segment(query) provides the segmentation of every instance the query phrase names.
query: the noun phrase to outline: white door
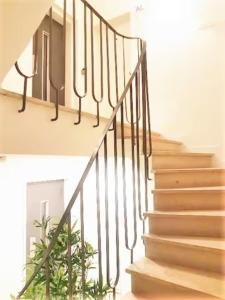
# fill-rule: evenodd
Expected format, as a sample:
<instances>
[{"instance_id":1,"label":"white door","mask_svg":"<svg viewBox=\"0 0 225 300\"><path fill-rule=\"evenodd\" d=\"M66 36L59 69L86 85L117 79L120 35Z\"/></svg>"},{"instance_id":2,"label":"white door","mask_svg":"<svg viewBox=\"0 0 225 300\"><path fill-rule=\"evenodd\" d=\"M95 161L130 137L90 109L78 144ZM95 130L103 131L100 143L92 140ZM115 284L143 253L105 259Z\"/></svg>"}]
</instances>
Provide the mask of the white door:
<instances>
[{"instance_id":1,"label":"white door","mask_svg":"<svg viewBox=\"0 0 225 300\"><path fill-rule=\"evenodd\" d=\"M42 237L42 233L41 229L34 227L34 221L36 220L41 221L43 217L47 218L48 217L54 218L54 220L58 222L64 211L64 180L57 180L53 181L37 182L27 184L27 200L26 223L26 256L28 256L32 253L33 247L33 243L39 241Z\"/></svg>"}]
</instances>

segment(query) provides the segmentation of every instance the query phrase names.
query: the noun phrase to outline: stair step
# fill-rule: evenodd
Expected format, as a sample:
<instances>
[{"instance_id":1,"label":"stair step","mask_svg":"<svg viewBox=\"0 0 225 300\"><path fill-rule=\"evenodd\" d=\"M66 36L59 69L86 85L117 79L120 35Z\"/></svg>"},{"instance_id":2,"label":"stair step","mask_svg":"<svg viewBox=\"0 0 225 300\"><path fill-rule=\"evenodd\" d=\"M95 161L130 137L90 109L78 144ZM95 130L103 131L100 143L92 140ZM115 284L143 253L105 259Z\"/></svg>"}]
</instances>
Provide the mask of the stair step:
<instances>
[{"instance_id":1,"label":"stair step","mask_svg":"<svg viewBox=\"0 0 225 300\"><path fill-rule=\"evenodd\" d=\"M131 138L131 126L129 125L125 125L124 128L124 137L127 138ZM152 131L151 134L152 138L156 137L160 138L163 136L160 133ZM117 126L117 137L120 138L121 136L121 126L119 123ZM143 134L143 131L140 127L139 132L140 136L144 135ZM148 132L147 133L148 135Z\"/></svg>"},{"instance_id":2,"label":"stair step","mask_svg":"<svg viewBox=\"0 0 225 300\"><path fill-rule=\"evenodd\" d=\"M158 170L154 172L155 178L155 188L159 189L180 188L203 187L208 186L206 187L217 186L225 186L225 169L213 168L191 168L189 169L166 169Z\"/></svg>"},{"instance_id":3,"label":"stair step","mask_svg":"<svg viewBox=\"0 0 225 300\"><path fill-rule=\"evenodd\" d=\"M177 141L172 140L163 138L161 137L154 137L153 135L152 140L152 147L153 151L174 151L179 152L183 151L184 147L182 143Z\"/></svg>"},{"instance_id":4,"label":"stair step","mask_svg":"<svg viewBox=\"0 0 225 300\"><path fill-rule=\"evenodd\" d=\"M218 187L205 187L193 188L171 189L159 189L153 190L154 209L161 211L182 210L225 210L225 186L220 186Z\"/></svg>"},{"instance_id":5,"label":"stair step","mask_svg":"<svg viewBox=\"0 0 225 300\"><path fill-rule=\"evenodd\" d=\"M187 299L199 299L207 297L211 299L225 298L225 292L224 277L218 274L185 267L182 267L154 261L147 258L143 258L129 267L127 271L132 277L132 293L141 293L147 295L149 294L149 299L154 299L154 297L158 299Z\"/></svg>"},{"instance_id":6,"label":"stair step","mask_svg":"<svg viewBox=\"0 0 225 300\"><path fill-rule=\"evenodd\" d=\"M152 159L152 166L153 170L164 169L172 169L193 168L208 168L212 166L213 164L213 154L209 153L190 153L186 152L166 151L156 151L158 152L153 152Z\"/></svg>"},{"instance_id":7,"label":"stair step","mask_svg":"<svg viewBox=\"0 0 225 300\"><path fill-rule=\"evenodd\" d=\"M157 235L144 235L143 239L145 243L146 257L154 260L158 260L167 263L203 270L220 273L225 275L225 239L213 238L189 237L160 236Z\"/></svg>"},{"instance_id":8,"label":"stair step","mask_svg":"<svg viewBox=\"0 0 225 300\"><path fill-rule=\"evenodd\" d=\"M221 211L174 211L168 212L162 211L158 211L148 212L144 215L149 218L149 233L160 235L190 236L197 236L220 237L225 237L225 211L219 210Z\"/></svg>"},{"instance_id":9,"label":"stair step","mask_svg":"<svg viewBox=\"0 0 225 300\"><path fill-rule=\"evenodd\" d=\"M152 132L151 139L152 137L152 147L154 151L174 151L179 152L183 151L184 147L183 143L181 143L181 142L169 139L167 139L163 137L157 133ZM131 139L131 132L126 130L124 135L125 139ZM121 138L121 134L120 129L118 129L117 136L119 138ZM139 136L141 141L143 134L141 131ZM149 143L147 143L147 147L149 147ZM136 137L136 132L135 135Z\"/></svg>"}]
</instances>

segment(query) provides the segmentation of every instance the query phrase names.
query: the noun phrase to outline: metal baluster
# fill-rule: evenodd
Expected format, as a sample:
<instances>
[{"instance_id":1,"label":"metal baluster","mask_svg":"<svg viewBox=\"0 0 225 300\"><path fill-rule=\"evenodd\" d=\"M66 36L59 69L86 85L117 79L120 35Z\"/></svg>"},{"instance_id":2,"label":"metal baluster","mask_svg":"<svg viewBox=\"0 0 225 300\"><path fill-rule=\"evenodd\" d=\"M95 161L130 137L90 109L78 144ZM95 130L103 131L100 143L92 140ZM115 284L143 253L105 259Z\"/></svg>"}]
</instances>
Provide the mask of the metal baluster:
<instances>
[{"instance_id":1,"label":"metal baluster","mask_svg":"<svg viewBox=\"0 0 225 300\"><path fill-rule=\"evenodd\" d=\"M110 256L109 237L109 214L108 195L108 147L107 142L108 140L106 135L104 139L104 169L105 187L105 191L104 189L105 195L104 194L105 202L105 220L106 238L106 269L107 285L110 286Z\"/></svg>"},{"instance_id":2,"label":"metal baluster","mask_svg":"<svg viewBox=\"0 0 225 300\"><path fill-rule=\"evenodd\" d=\"M97 154L96 157L96 195L97 213L97 228L98 246L98 276L100 291L102 291L103 283L102 261L102 250L101 227L101 215L100 196L99 171L99 154Z\"/></svg>"},{"instance_id":3,"label":"metal baluster","mask_svg":"<svg viewBox=\"0 0 225 300\"><path fill-rule=\"evenodd\" d=\"M50 17L50 40L49 57L49 77L50 83L52 87L56 93L56 101L55 105L56 111L56 117L52 119L51 120L51 121L55 121L58 117L58 95L59 95L58 91L53 82L52 73L53 73L52 66L52 57L53 39L52 16L52 9L51 7L49 15Z\"/></svg>"},{"instance_id":4,"label":"metal baluster","mask_svg":"<svg viewBox=\"0 0 225 300\"><path fill-rule=\"evenodd\" d=\"M137 213L136 208L136 188L135 169L135 142L134 125L134 121L133 102L133 87L131 82L130 91L130 105L131 113L130 111L131 117L131 141L132 159L132 182L133 188L132 186L133 194L133 213L134 231L134 239L133 243L131 247L131 263L133 263L133 250L136 244L137 240L137 221L136 217Z\"/></svg>"},{"instance_id":5,"label":"metal baluster","mask_svg":"<svg viewBox=\"0 0 225 300\"><path fill-rule=\"evenodd\" d=\"M106 54L107 64L106 62L107 66L107 79L108 95L108 101L111 108L114 109L114 106L111 101L111 96L110 79L110 66L109 49L109 38L108 27L106 24Z\"/></svg>"},{"instance_id":6,"label":"metal baluster","mask_svg":"<svg viewBox=\"0 0 225 300\"><path fill-rule=\"evenodd\" d=\"M123 184L122 182L123 188L123 197L124 217L124 222L125 240L125 244L126 248L130 251L131 255L131 259L130 260L132 264L133 260L133 250L136 244L137 238L137 231L136 212L136 195L135 188L133 188L133 218L134 222L133 224L134 238L133 242L131 246L129 246L128 222L127 217L128 219L127 212L127 205L126 184L126 168L125 155L125 151L124 124L124 108L122 103L121 108L121 139L122 159L122 166ZM135 185L134 168L134 135L133 133L132 146L132 180L133 186Z\"/></svg>"},{"instance_id":7,"label":"metal baluster","mask_svg":"<svg viewBox=\"0 0 225 300\"><path fill-rule=\"evenodd\" d=\"M144 165L144 176L145 194L145 210L148 211L148 166L147 147L147 138L146 115L146 74L144 60L143 61L141 65L142 79L142 117L143 137L143 145Z\"/></svg>"},{"instance_id":8,"label":"metal baluster","mask_svg":"<svg viewBox=\"0 0 225 300\"><path fill-rule=\"evenodd\" d=\"M34 45L35 43L34 52L34 62L33 71L31 75L27 75L22 72L19 66L18 60L15 64L15 67L17 71L24 79L23 93L22 102L22 108L18 110L19 113L24 112L26 108L27 92L27 85L28 79L32 78L38 74L38 29L35 34L35 38Z\"/></svg>"},{"instance_id":9,"label":"metal baluster","mask_svg":"<svg viewBox=\"0 0 225 300\"><path fill-rule=\"evenodd\" d=\"M73 296L73 292L72 275L72 236L71 219L71 210L68 216L67 222L68 230L68 243L67 247L68 263L68 299L71 300L72 300Z\"/></svg>"},{"instance_id":10,"label":"metal baluster","mask_svg":"<svg viewBox=\"0 0 225 300\"><path fill-rule=\"evenodd\" d=\"M111 101L111 95L110 78L110 59L109 54L110 56L109 49L109 37L108 26L106 23L106 59L107 63L106 61L107 67L107 79L108 95L108 102L111 108L113 109L115 108ZM108 131L113 131L114 129L114 122L112 126L112 128Z\"/></svg>"},{"instance_id":11,"label":"metal baluster","mask_svg":"<svg viewBox=\"0 0 225 300\"><path fill-rule=\"evenodd\" d=\"M148 139L149 145L148 158L151 157L152 153L152 147L151 130L151 126L150 109L149 97L148 86L148 78L147 61L147 55L146 53L144 57L145 71L146 72L145 76L146 84L145 82L146 94L146 101L147 111L147 115L148 123L147 121L148 129L148 134L149 132Z\"/></svg>"},{"instance_id":12,"label":"metal baluster","mask_svg":"<svg viewBox=\"0 0 225 300\"><path fill-rule=\"evenodd\" d=\"M59 100L60 92L64 91L64 96L65 94L65 67L66 61L65 63L66 49L66 18L67 10L66 8L67 0L64 0L63 20L63 57L64 67L64 71L63 75L64 75L63 83L59 86L54 82L53 75L53 30L53 26L52 7L50 10L50 41L49 60L49 78L50 84L55 91L56 92L55 111L56 109L55 117L50 120L54 121L58 120L59 110Z\"/></svg>"},{"instance_id":13,"label":"metal baluster","mask_svg":"<svg viewBox=\"0 0 225 300\"><path fill-rule=\"evenodd\" d=\"M86 2L82 2L84 3L84 21L83 25L84 29L84 66L85 76L86 74L85 79L85 92L87 92L87 7Z\"/></svg>"},{"instance_id":14,"label":"metal baluster","mask_svg":"<svg viewBox=\"0 0 225 300\"><path fill-rule=\"evenodd\" d=\"M123 86L125 89L126 85L126 60L125 53L125 49L124 36L122 39L122 45L123 61ZM125 100L125 104L126 106L126 101L127 99L125 95L125 99L124 102ZM126 112L126 118L127 116L127 109L125 106Z\"/></svg>"},{"instance_id":15,"label":"metal baluster","mask_svg":"<svg viewBox=\"0 0 225 300\"><path fill-rule=\"evenodd\" d=\"M126 174L126 170L125 151L125 145L124 126L124 105L122 102L121 109L121 143L122 161L122 174L123 180L122 184L123 188L123 200L124 218L124 223L125 241L125 245L128 250L130 250L129 246L128 235L128 231L127 212L127 189Z\"/></svg>"},{"instance_id":16,"label":"metal baluster","mask_svg":"<svg viewBox=\"0 0 225 300\"><path fill-rule=\"evenodd\" d=\"M78 103L79 103L78 112L78 119L75 123L74 121L74 125L76 125L80 124L81 120L81 116L82 104L82 100L83 99L79 98Z\"/></svg>"},{"instance_id":17,"label":"metal baluster","mask_svg":"<svg viewBox=\"0 0 225 300\"><path fill-rule=\"evenodd\" d=\"M115 68L115 81L116 97L116 102L118 103L119 98L118 83L118 68L117 53L117 37L115 31L114 34L114 52Z\"/></svg>"},{"instance_id":18,"label":"metal baluster","mask_svg":"<svg viewBox=\"0 0 225 300\"><path fill-rule=\"evenodd\" d=\"M78 97L79 101L78 116L78 120L73 124L77 125L80 124L81 120L82 103L81 102L83 98L87 95L87 14L86 9L87 11L86 3L84 3L84 18L83 22L84 34L84 69L83 67L84 75L84 93L82 94L79 93L77 87L77 78L76 74L77 70L77 64L76 37L76 6L75 1L77 0L73 0L73 89L76 96Z\"/></svg>"},{"instance_id":19,"label":"metal baluster","mask_svg":"<svg viewBox=\"0 0 225 300\"><path fill-rule=\"evenodd\" d=\"M103 100L103 53L102 34L102 22L100 19L100 73L101 79L100 84L101 94L101 98L99 99L97 99L95 92L95 63L94 46L94 42L93 23L93 11L90 12L91 16L91 56L92 74L92 95L93 99L96 103L97 109L97 116L96 114L97 119L97 123L92 127L98 127L99 125L99 105Z\"/></svg>"},{"instance_id":20,"label":"metal baluster","mask_svg":"<svg viewBox=\"0 0 225 300\"><path fill-rule=\"evenodd\" d=\"M80 192L80 214L81 232L81 256L82 274L82 281L81 279L82 287L82 295L84 298L85 292L86 277L85 270L85 248L84 231L84 204L83 189L83 185Z\"/></svg>"},{"instance_id":21,"label":"metal baluster","mask_svg":"<svg viewBox=\"0 0 225 300\"><path fill-rule=\"evenodd\" d=\"M119 242L119 218L118 195L118 167L117 162L118 164L117 157L117 130L115 125L114 136L114 169L115 191L114 197L115 203L115 224L116 230L115 228L116 236L116 275L113 284L111 283L110 272L110 254L109 231L109 215L108 192L108 154L107 135L105 136L104 141L104 166L105 186L105 217L106 239L106 270L107 284L113 291L113 297L115 297L115 288L119 280L120 272L120 260L119 253L120 249ZM116 122L116 118L115 117L114 122L115 123Z\"/></svg>"},{"instance_id":22,"label":"metal baluster","mask_svg":"<svg viewBox=\"0 0 225 300\"><path fill-rule=\"evenodd\" d=\"M139 105L138 109L139 113L136 117L136 122L138 122L141 118L141 104L139 100L138 104L139 102L138 106ZM140 39L137 39L137 47L138 59L139 61L140 55ZM136 71L139 72L139 71L140 70Z\"/></svg>"},{"instance_id":23,"label":"metal baluster","mask_svg":"<svg viewBox=\"0 0 225 300\"><path fill-rule=\"evenodd\" d=\"M124 77L123 79L124 87L125 89L126 83L126 61L125 50L124 37L123 40L123 45L122 43L123 47L123 71ZM130 121L128 115L127 99L127 97L125 97L125 109L126 119L129 124L130 124Z\"/></svg>"},{"instance_id":24,"label":"metal baluster","mask_svg":"<svg viewBox=\"0 0 225 300\"><path fill-rule=\"evenodd\" d=\"M147 60L147 54L145 54L145 61L146 79L146 93L147 105L147 109L148 127L148 135L149 149L147 157L148 157L148 165L147 163L148 171L148 180L152 180L149 173L149 159L152 155L152 145L151 128L151 123L150 110L150 106L148 86L148 77Z\"/></svg>"},{"instance_id":25,"label":"metal baluster","mask_svg":"<svg viewBox=\"0 0 225 300\"><path fill-rule=\"evenodd\" d=\"M119 280L120 270L120 256L119 233L119 208L118 189L118 157L117 140L117 136L116 115L114 118L114 170L115 190L115 216L116 236L116 265L117 269L116 274L116 278L114 282L114 286L116 286Z\"/></svg>"},{"instance_id":26,"label":"metal baluster","mask_svg":"<svg viewBox=\"0 0 225 300\"><path fill-rule=\"evenodd\" d=\"M139 131L139 123L138 116L140 113L139 109L140 105L139 106L140 100L140 70L138 70L135 77L136 98L136 120L137 118L138 122L136 122L136 152L137 158L136 156L137 164L137 188L138 206L138 210L139 218L143 223L143 234L145 231L145 219L143 215L142 209L141 186L141 180L140 176L141 172L140 167L140 145L139 136L140 138Z\"/></svg>"},{"instance_id":27,"label":"metal baluster","mask_svg":"<svg viewBox=\"0 0 225 300\"><path fill-rule=\"evenodd\" d=\"M137 39L137 60L139 60L140 54L140 41L141 40Z\"/></svg>"},{"instance_id":28,"label":"metal baluster","mask_svg":"<svg viewBox=\"0 0 225 300\"><path fill-rule=\"evenodd\" d=\"M101 98L103 98L104 94L104 84L103 79L104 81L103 74L103 34L102 21L100 18L100 57L101 63L100 61L101 67Z\"/></svg>"},{"instance_id":29,"label":"metal baluster","mask_svg":"<svg viewBox=\"0 0 225 300\"><path fill-rule=\"evenodd\" d=\"M50 298L50 273L49 258L47 258L45 264L45 275L46 281L45 290L45 294L46 300L49 300ZM42 225L44 225L44 227L42 227L42 234L41 234L43 242L46 244L46 248L48 246L47 243L47 227L45 225L46 219L44 218L42 218Z\"/></svg>"},{"instance_id":30,"label":"metal baluster","mask_svg":"<svg viewBox=\"0 0 225 300\"><path fill-rule=\"evenodd\" d=\"M125 54L124 43L124 37L123 40L123 65L124 81L124 88L126 84L126 74L125 76L126 70ZM126 119L129 124L131 124L131 120L129 120L129 115L128 110L127 99L125 96L125 107ZM141 116L140 111L141 111L140 106L140 102L137 104L139 105L138 109L139 113L136 117L136 121L135 119L134 124L140 120ZM139 39L137 39L137 50L138 60L140 55L139 46Z\"/></svg>"}]
</instances>

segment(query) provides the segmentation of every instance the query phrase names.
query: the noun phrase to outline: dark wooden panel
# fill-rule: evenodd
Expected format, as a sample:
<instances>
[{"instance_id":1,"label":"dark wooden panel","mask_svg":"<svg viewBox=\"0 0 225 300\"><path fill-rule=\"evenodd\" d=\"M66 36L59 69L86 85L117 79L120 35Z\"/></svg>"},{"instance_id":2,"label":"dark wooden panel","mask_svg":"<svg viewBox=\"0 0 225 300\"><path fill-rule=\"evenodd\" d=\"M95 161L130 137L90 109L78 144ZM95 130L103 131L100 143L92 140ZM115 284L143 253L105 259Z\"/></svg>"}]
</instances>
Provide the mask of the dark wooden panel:
<instances>
[{"instance_id":1,"label":"dark wooden panel","mask_svg":"<svg viewBox=\"0 0 225 300\"><path fill-rule=\"evenodd\" d=\"M49 30L50 20L48 16L46 16L41 23L37 32L38 38L38 75L33 78L33 86L32 93L33 97L41 99L46 100L50 97L51 102L56 102L56 93L54 89L50 86L48 74L49 66ZM53 75L54 81L57 86L61 86L64 81L64 66L65 62L64 60L63 37L63 26L54 20L53 21ZM65 98L64 91L60 91L59 104L61 105L65 105ZM50 87L50 93L48 92ZM34 41L35 44L35 38Z\"/></svg>"}]
</instances>

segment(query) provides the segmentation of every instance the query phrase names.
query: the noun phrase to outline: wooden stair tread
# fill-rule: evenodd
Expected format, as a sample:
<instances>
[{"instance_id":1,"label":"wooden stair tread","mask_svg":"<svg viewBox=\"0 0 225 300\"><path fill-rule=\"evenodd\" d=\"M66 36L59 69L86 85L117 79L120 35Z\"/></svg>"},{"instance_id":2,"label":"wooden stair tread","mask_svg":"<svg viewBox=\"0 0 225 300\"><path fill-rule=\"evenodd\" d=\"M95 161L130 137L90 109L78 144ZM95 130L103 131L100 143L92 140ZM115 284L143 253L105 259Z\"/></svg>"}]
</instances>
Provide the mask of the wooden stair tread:
<instances>
[{"instance_id":1,"label":"wooden stair tread","mask_svg":"<svg viewBox=\"0 0 225 300\"><path fill-rule=\"evenodd\" d=\"M146 216L152 215L155 216L161 216L159 215L166 216L188 216L193 217L191 216L206 217L225 217L225 211L221 210L212 210L208 211L198 210L186 210L184 211L150 211L143 214Z\"/></svg>"},{"instance_id":2,"label":"wooden stair tread","mask_svg":"<svg viewBox=\"0 0 225 300\"><path fill-rule=\"evenodd\" d=\"M205 296L209 299L214 297L225 299L224 268L222 261L225 256L225 215L224 202L225 182L225 169L214 167L213 153L187 152L182 143L177 146L169 145L169 139L162 137L152 139L153 144L164 140L166 144L154 144L152 156L152 166L155 177L155 190L153 190L155 210L144 213L149 223L149 233L142 236L145 243L146 257L131 265L126 271L132 275L134 287L133 292L149 291L149 300L158 286L162 288L156 294L159 298L165 296L162 291L164 286L168 286L167 292L174 291L174 296L185 294L185 290L197 299L197 294Z\"/></svg>"},{"instance_id":3,"label":"wooden stair tread","mask_svg":"<svg viewBox=\"0 0 225 300\"><path fill-rule=\"evenodd\" d=\"M225 238L221 238L201 237L173 236L166 236L150 234L146 234L142 237L147 240L150 239L158 240L164 242L179 244L190 247L202 247L207 248L211 250L214 249L214 250L225 251Z\"/></svg>"},{"instance_id":4,"label":"wooden stair tread","mask_svg":"<svg viewBox=\"0 0 225 300\"><path fill-rule=\"evenodd\" d=\"M216 172L225 173L225 169L219 168L188 168L184 169L165 169L153 170L153 173L157 174L166 173L181 173L196 172Z\"/></svg>"},{"instance_id":5,"label":"wooden stair tread","mask_svg":"<svg viewBox=\"0 0 225 300\"><path fill-rule=\"evenodd\" d=\"M131 134L131 125L129 124L124 124L124 136L127 137L128 135L128 138ZM151 136L154 137L152 136L157 137L161 137L163 136L159 133L154 131L151 131ZM120 136L121 128L121 123L117 122L117 126L118 136ZM142 127L141 129L140 127L139 130L140 135L142 135L143 131ZM150 131L147 131L147 135L149 132ZM130 133L127 133L128 132Z\"/></svg>"},{"instance_id":6,"label":"wooden stair tread","mask_svg":"<svg viewBox=\"0 0 225 300\"><path fill-rule=\"evenodd\" d=\"M209 187L198 187L184 188L180 188L162 189L156 189L152 190L152 193L185 193L183 192L188 193L196 192L201 193L218 192L225 192L225 186L213 186Z\"/></svg>"},{"instance_id":7,"label":"wooden stair tread","mask_svg":"<svg viewBox=\"0 0 225 300\"><path fill-rule=\"evenodd\" d=\"M152 278L169 283L169 284L182 287L216 297L223 298L225 297L225 292L224 277L215 273L203 271L200 271L195 269L166 264L161 262L157 262L147 258L143 258L130 266L126 271L130 274L135 274L143 277L144 278Z\"/></svg>"},{"instance_id":8,"label":"wooden stair tread","mask_svg":"<svg viewBox=\"0 0 225 300\"><path fill-rule=\"evenodd\" d=\"M169 139L159 136L154 136L152 137L153 139L153 143L154 141L157 142L164 143L168 143L180 145L183 145L183 143L179 141Z\"/></svg>"},{"instance_id":9,"label":"wooden stair tread","mask_svg":"<svg viewBox=\"0 0 225 300\"><path fill-rule=\"evenodd\" d=\"M167 143L179 145L183 145L183 143L179 141L166 138L162 137L164 136L158 135L153 133L151 136L153 144L155 142L163 143ZM128 135L124 134L125 139L127 139L131 138L131 135ZM143 138L143 133L140 133L139 136L141 138ZM136 131L134 134L134 135L136 139ZM120 133L119 136L120 138ZM147 136L148 138L148 133Z\"/></svg>"},{"instance_id":10,"label":"wooden stair tread","mask_svg":"<svg viewBox=\"0 0 225 300\"><path fill-rule=\"evenodd\" d=\"M159 156L177 156L186 157L184 156L189 157L211 157L215 155L212 153L202 153L186 152L171 151L167 150L156 150L158 151L153 151L152 155Z\"/></svg>"}]
</instances>

